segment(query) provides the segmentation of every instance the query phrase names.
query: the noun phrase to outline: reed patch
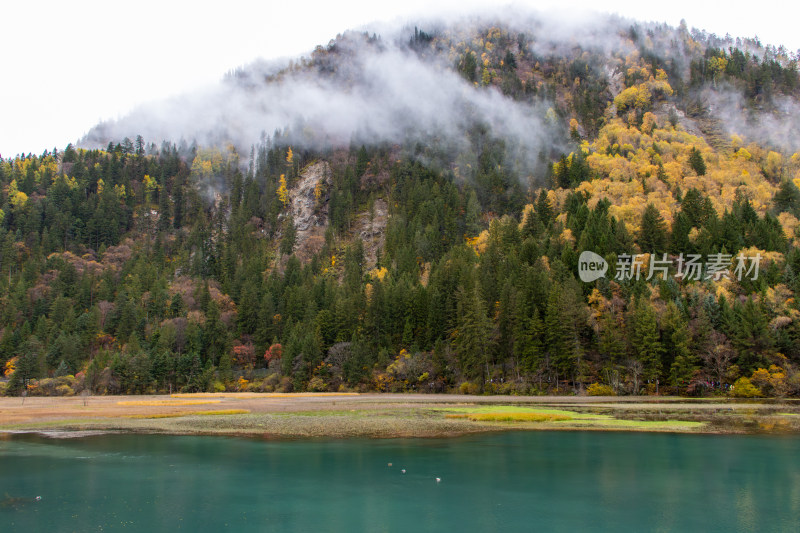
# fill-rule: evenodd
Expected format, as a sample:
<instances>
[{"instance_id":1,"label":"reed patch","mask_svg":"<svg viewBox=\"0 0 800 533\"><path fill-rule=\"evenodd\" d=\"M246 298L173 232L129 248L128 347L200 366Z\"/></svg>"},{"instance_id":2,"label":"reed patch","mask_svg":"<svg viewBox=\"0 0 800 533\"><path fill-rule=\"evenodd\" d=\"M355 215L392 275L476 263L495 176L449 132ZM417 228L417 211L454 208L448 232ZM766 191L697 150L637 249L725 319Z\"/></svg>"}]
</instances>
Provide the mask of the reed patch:
<instances>
[{"instance_id":1,"label":"reed patch","mask_svg":"<svg viewBox=\"0 0 800 533\"><path fill-rule=\"evenodd\" d=\"M490 412L486 413L446 414L445 418L464 418L478 422L549 422L571 420L573 417L562 414L539 412Z\"/></svg>"},{"instance_id":2,"label":"reed patch","mask_svg":"<svg viewBox=\"0 0 800 533\"><path fill-rule=\"evenodd\" d=\"M222 400L146 400L140 400L136 401L118 401L116 405L131 406L177 406L194 405L213 404L220 403Z\"/></svg>"},{"instance_id":3,"label":"reed patch","mask_svg":"<svg viewBox=\"0 0 800 533\"><path fill-rule=\"evenodd\" d=\"M142 414L124 416L123 418L140 419L148 419L171 418L190 416L211 416L228 415L247 414L251 411L244 409L229 409L227 410L192 411L172 413Z\"/></svg>"}]
</instances>

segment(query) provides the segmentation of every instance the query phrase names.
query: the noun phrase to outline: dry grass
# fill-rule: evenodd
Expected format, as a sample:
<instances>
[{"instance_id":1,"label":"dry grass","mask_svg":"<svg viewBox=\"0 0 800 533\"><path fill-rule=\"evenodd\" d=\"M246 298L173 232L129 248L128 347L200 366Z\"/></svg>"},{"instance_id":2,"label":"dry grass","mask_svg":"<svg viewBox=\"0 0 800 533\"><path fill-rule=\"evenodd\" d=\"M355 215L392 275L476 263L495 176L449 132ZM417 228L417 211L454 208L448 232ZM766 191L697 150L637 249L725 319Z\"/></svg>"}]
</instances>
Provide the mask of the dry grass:
<instances>
[{"instance_id":1,"label":"dry grass","mask_svg":"<svg viewBox=\"0 0 800 533\"><path fill-rule=\"evenodd\" d=\"M171 398L239 398L243 399L252 398L303 398L326 397L336 397L359 396L359 393L326 393L322 392L318 393L269 393L247 392L235 392L233 393L175 393L170 395Z\"/></svg>"},{"instance_id":2,"label":"dry grass","mask_svg":"<svg viewBox=\"0 0 800 533\"><path fill-rule=\"evenodd\" d=\"M174 413L161 413L129 415L122 417L124 418L139 419L147 419L170 418L199 415L204 416L230 415L243 414L247 414L251 411L244 409L230 409L226 410L194 411L186 411Z\"/></svg>"},{"instance_id":3,"label":"dry grass","mask_svg":"<svg viewBox=\"0 0 800 533\"><path fill-rule=\"evenodd\" d=\"M185 400L181 401L165 400L141 400L137 401L118 401L116 405L131 406L173 406L194 405L213 404L220 403L222 400Z\"/></svg>"},{"instance_id":4,"label":"dry grass","mask_svg":"<svg viewBox=\"0 0 800 533\"><path fill-rule=\"evenodd\" d=\"M0 439L3 431L48 429L78 431L86 430L147 431L178 434L199 433L290 436L381 437L445 436L507 429L700 432L721 433L800 432L800 405L796 402L735 402L722 399L703 401L668 398L523 397L410 394L311 394L223 393L218 394L169 395L129 397L121 396L0 398ZM203 409L232 416L204 416L196 412ZM481 414L495 415L481 418L473 416ZM535 414L549 416L541 421ZM247 410L249 414L239 413L233 410Z\"/></svg>"},{"instance_id":5,"label":"dry grass","mask_svg":"<svg viewBox=\"0 0 800 533\"><path fill-rule=\"evenodd\" d=\"M186 412L180 413L160 413L146 414L124 415L119 418L136 419L149 419L172 418L184 416L192 412Z\"/></svg>"},{"instance_id":6,"label":"dry grass","mask_svg":"<svg viewBox=\"0 0 800 533\"><path fill-rule=\"evenodd\" d=\"M490 412L488 413L447 414L445 418L466 418L472 421L481 422L549 422L556 421L571 420L572 417L565 415L553 413L535 412Z\"/></svg>"}]
</instances>

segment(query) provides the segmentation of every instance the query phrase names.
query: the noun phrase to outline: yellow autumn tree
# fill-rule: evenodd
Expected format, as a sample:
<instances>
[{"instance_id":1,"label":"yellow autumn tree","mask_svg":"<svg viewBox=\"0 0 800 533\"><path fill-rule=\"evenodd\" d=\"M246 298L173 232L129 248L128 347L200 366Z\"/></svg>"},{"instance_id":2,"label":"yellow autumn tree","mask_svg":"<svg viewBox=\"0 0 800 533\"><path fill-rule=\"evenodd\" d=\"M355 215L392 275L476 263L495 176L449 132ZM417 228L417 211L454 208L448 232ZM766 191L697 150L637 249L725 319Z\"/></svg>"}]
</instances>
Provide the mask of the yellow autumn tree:
<instances>
[{"instance_id":1,"label":"yellow autumn tree","mask_svg":"<svg viewBox=\"0 0 800 533\"><path fill-rule=\"evenodd\" d=\"M781 177L783 163L781 154L774 151L769 151L764 165L764 171L768 178L775 180Z\"/></svg>"},{"instance_id":2,"label":"yellow autumn tree","mask_svg":"<svg viewBox=\"0 0 800 533\"><path fill-rule=\"evenodd\" d=\"M727 64L727 60L723 57L713 57L708 60L708 67L712 74L712 78L715 88L716 86L718 76L726 70Z\"/></svg>"},{"instance_id":3,"label":"yellow autumn tree","mask_svg":"<svg viewBox=\"0 0 800 533\"><path fill-rule=\"evenodd\" d=\"M315 203L319 204L319 202L323 192L323 179L319 179L315 185L314 192Z\"/></svg>"},{"instance_id":4,"label":"yellow autumn tree","mask_svg":"<svg viewBox=\"0 0 800 533\"><path fill-rule=\"evenodd\" d=\"M281 173L279 183L279 187L277 193L280 200L283 204L285 208L289 204L289 199L288 192L285 175Z\"/></svg>"},{"instance_id":5,"label":"yellow autumn tree","mask_svg":"<svg viewBox=\"0 0 800 533\"><path fill-rule=\"evenodd\" d=\"M377 267L368 272L372 279L376 279L382 281L385 279L388 274L388 271L386 267Z\"/></svg>"},{"instance_id":6,"label":"yellow autumn tree","mask_svg":"<svg viewBox=\"0 0 800 533\"><path fill-rule=\"evenodd\" d=\"M16 180L12 180L8 188L8 197L10 202L14 207L18 207L23 206L27 203L28 197L24 192L18 190L18 188Z\"/></svg>"},{"instance_id":7,"label":"yellow autumn tree","mask_svg":"<svg viewBox=\"0 0 800 533\"><path fill-rule=\"evenodd\" d=\"M150 203L152 200L152 193L158 189L158 185L155 179L150 176L146 174L143 179L142 182L144 190L145 200L146 203Z\"/></svg>"}]
</instances>

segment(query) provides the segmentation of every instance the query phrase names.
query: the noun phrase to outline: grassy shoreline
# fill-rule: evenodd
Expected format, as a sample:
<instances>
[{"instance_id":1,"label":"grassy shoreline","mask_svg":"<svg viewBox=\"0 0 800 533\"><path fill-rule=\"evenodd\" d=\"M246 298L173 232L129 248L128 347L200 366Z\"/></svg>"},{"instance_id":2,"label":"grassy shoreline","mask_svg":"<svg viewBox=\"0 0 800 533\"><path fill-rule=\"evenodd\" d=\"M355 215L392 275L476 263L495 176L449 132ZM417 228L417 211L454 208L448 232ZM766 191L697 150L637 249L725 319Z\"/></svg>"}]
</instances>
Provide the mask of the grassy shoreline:
<instances>
[{"instance_id":1,"label":"grassy shoreline","mask_svg":"<svg viewBox=\"0 0 800 533\"><path fill-rule=\"evenodd\" d=\"M72 436L95 432L119 432L256 436L264 438L297 438L320 437L349 438L450 437L475 433L514 430L646 431L684 433L767 433L800 434L800 401L742 401L722 399L691 399L660 397L524 397L398 394L295 394L222 393L189 395L72 397L0 398L0 434L14 432L37 432L55 436Z\"/></svg>"}]
</instances>

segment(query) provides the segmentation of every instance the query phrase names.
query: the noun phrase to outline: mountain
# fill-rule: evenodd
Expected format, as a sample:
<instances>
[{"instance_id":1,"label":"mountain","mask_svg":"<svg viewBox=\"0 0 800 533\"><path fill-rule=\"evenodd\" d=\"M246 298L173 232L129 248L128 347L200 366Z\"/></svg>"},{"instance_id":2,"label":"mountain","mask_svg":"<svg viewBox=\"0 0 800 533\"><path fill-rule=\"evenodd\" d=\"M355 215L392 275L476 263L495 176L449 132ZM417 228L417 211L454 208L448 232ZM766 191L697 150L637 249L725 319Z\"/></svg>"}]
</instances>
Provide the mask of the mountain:
<instances>
[{"instance_id":1,"label":"mountain","mask_svg":"<svg viewBox=\"0 0 800 533\"><path fill-rule=\"evenodd\" d=\"M794 295L800 287L800 169L797 58L780 47L606 16L587 22L508 12L505 17L422 22L416 27L345 33L296 62L256 63L230 72L214 89L142 107L125 118L96 126L76 148L0 161L3 205L0 232L0 360L5 366L5 393L70 394L86 389L101 393L177 390L356 390L509 393L547 392L725 394L785 395L800 392L800 310Z\"/></svg>"}]
</instances>

